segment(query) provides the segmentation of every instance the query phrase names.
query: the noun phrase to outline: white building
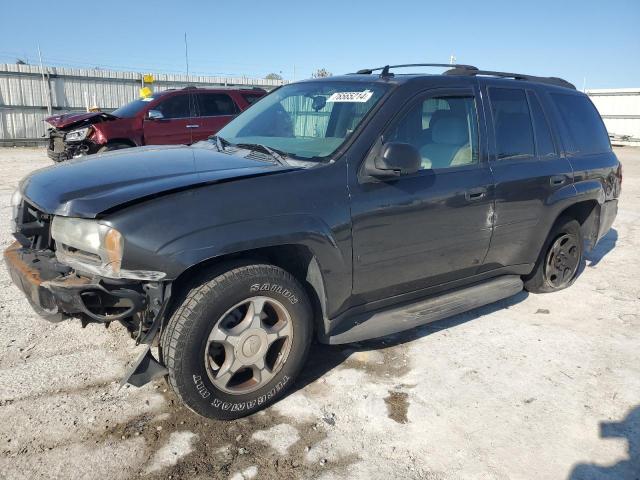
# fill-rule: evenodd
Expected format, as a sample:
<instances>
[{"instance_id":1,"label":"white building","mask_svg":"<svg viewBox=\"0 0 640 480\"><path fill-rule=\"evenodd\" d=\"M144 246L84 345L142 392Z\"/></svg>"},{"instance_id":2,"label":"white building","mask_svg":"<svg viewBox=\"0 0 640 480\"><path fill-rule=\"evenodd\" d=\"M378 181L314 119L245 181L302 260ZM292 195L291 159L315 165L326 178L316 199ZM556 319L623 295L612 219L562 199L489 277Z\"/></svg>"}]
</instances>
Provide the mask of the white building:
<instances>
[{"instance_id":1,"label":"white building","mask_svg":"<svg viewBox=\"0 0 640 480\"><path fill-rule=\"evenodd\" d=\"M633 145L640 146L640 88L623 88L621 89L596 89L586 90L586 92L594 103L605 123L608 131L612 139L612 143L616 145Z\"/></svg>"}]
</instances>

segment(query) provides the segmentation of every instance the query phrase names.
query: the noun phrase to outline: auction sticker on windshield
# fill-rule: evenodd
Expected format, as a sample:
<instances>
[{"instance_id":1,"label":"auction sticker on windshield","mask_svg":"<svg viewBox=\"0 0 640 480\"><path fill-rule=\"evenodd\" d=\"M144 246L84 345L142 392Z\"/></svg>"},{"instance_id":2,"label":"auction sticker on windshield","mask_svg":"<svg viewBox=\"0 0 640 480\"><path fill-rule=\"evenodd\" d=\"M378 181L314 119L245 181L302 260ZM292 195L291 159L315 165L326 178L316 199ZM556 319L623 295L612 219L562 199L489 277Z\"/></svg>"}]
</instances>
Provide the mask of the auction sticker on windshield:
<instances>
[{"instance_id":1,"label":"auction sticker on windshield","mask_svg":"<svg viewBox=\"0 0 640 480\"><path fill-rule=\"evenodd\" d=\"M366 91L354 92L337 92L332 94L327 100L327 102L359 102L363 103L369 100L374 93L370 90L364 90Z\"/></svg>"}]
</instances>

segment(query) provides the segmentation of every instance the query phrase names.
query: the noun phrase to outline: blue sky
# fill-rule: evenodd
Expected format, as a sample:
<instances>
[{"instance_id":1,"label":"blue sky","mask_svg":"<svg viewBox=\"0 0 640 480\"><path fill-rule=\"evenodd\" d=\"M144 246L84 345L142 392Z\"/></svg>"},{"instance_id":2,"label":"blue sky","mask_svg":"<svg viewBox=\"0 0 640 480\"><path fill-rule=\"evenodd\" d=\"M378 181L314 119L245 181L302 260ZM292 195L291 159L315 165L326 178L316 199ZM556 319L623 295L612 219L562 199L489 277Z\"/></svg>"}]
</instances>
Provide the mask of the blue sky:
<instances>
[{"instance_id":1,"label":"blue sky","mask_svg":"<svg viewBox=\"0 0 640 480\"><path fill-rule=\"evenodd\" d=\"M185 72L183 33L188 34L190 67L192 73L262 76L270 72L281 73L287 79L297 78L307 78L317 68L323 67L336 74L389 63L448 62L451 54L459 61L483 68L564 77L581 89L586 79L586 88L640 87L640 0L578 1L454 1L340 1L326 0L310 2L304 0L261 2L251 0L194 2L180 1L127 2L110 0L82 2L9 1L4 4L0 21L0 63L14 62L17 56L36 63L38 41L47 64L163 72Z\"/></svg>"}]
</instances>

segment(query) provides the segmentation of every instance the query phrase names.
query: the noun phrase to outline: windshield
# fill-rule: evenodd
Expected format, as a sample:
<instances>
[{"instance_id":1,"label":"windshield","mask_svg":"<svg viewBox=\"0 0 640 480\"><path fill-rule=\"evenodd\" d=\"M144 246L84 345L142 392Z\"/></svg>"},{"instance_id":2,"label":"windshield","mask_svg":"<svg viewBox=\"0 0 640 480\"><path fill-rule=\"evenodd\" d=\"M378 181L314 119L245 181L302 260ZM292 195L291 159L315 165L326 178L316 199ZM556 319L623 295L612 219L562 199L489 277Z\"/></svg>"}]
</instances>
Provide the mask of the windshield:
<instances>
[{"instance_id":1,"label":"windshield","mask_svg":"<svg viewBox=\"0 0 640 480\"><path fill-rule=\"evenodd\" d=\"M291 157L303 159L314 159L329 156L354 132L364 117L379 100L388 88L384 85L349 82L322 81L293 84L284 86L262 99L219 131L218 135L233 144L261 144L277 150Z\"/></svg>"},{"instance_id":2,"label":"windshield","mask_svg":"<svg viewBox=\"0 0 640 480\"><path fill-rule=\"evenodd\" d=\"M136 100L129 103L114 110L111 114L117 117L124 118L131 118L133 117L152 101L155 99L152 96Z\"/></svg>"}]
</instances>

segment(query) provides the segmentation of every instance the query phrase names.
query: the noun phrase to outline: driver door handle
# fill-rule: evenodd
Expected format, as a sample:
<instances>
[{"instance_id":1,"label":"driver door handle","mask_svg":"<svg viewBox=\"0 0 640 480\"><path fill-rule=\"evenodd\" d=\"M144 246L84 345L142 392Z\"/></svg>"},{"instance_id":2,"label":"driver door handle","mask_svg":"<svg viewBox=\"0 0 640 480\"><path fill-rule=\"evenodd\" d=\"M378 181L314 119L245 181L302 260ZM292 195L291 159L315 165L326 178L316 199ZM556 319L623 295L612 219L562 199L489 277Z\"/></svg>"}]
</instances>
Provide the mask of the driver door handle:
<instances>
[{"instance_id":1,"label":"driver door handle","mask_svg":"<svg viewBox=\"0 0 640 480\"><path fill-rule=\"evenodd\" d=\"M195 124L190 124L185 126L187 127L185 128L199 128L199 125Z\"/></svg>"},{"instance_id":2,"label":"driver door handle","mask_svg":"<svg viewBox=\"0 0 640 480\"><path fill-rule=\"evenodd\" d=\"M550 184L553 186L558 186L564 184L566 181L566 176L564 175L555 175L550 177Z\"/></svg>"},{"instance_id":3,"label":"driver door handle","mask_svg":"<svg viewBox=\"0 0 640 480\"><path fill-rule=\"evenodd\" d=\"M471 189L465 192L465 197L467 201L476 201L481 199L484 198L487 192L487 189L483 187L479 187L477 188Z\"/></svg>"}]
</instances>

